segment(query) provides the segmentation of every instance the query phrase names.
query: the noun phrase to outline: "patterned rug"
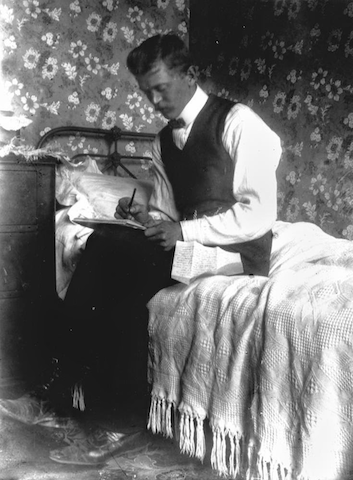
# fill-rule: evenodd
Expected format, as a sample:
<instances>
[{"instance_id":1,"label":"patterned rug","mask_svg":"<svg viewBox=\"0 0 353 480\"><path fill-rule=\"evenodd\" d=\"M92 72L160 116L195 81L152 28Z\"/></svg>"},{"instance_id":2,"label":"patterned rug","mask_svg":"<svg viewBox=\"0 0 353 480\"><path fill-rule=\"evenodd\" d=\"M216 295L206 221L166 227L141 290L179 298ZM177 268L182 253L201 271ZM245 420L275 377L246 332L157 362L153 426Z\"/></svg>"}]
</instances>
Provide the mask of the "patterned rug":
<instances>
[{"instance_id":1,"label":"patterned rug","mask_svg":"<svg viewBox=\"0 0 353 480\"><path fill-rule=\"evenodd\" d=\"M219 478L209 465L201 463L196 459L180 454L177 442L158 435L154 435L143 428L141 424L133 426L130 421L129 432L139 432L133 442L126 447L110 454L104 464L91 466L58 463L50 459L51 452L68 447L82 449L92 440L93 430L95 438L102 429L85 425L78 427L49 428L39 425L29 425L3 415L0 418L0 480L125 480L129 479L150 480L215 480Z\"/></svg>"}]
</instances>

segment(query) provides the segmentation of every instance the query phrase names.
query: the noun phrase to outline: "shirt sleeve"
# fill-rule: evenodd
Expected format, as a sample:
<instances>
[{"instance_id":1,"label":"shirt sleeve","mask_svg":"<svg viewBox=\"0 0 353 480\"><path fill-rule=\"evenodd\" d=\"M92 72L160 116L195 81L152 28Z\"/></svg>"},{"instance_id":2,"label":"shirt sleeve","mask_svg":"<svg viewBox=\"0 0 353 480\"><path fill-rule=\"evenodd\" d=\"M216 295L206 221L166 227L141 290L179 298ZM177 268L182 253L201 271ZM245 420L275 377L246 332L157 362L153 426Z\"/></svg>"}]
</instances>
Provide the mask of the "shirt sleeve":
<instances>
[{"instance_id":1,"label":"shirt sleeve","mask_svg":"<svg viewBox=\"0 0 353 480\"><path fill-rule=\"evenodd\" d=\"M153 142L152 149L153 173L153 190L149 202L149 212L152 218L159 220L179 221L179 217L180 217L175 205L174 197L172 188L165 171L163 162L161 158L160 137L158 134Z\"/></svg>"},{"instance_id":2,"label":"shirt sleeve","mask_svg":"<svg viewBox=\"0 0 353 480\"><path fill-rule=\"evenodd\" d=\"M217 215L186 221L181 221L181 225L184 241L190 241L194 240L206 245L223 245L248 241L259 238L272 228L277 216L277 188L276 171L282 152L280 139L265 123L260 117L247 106L240 104L236 104L227 115L222 139L225 148L234 162L233 192L235 201L233 206L225 212Z\"/></svg>"}]
</instances>

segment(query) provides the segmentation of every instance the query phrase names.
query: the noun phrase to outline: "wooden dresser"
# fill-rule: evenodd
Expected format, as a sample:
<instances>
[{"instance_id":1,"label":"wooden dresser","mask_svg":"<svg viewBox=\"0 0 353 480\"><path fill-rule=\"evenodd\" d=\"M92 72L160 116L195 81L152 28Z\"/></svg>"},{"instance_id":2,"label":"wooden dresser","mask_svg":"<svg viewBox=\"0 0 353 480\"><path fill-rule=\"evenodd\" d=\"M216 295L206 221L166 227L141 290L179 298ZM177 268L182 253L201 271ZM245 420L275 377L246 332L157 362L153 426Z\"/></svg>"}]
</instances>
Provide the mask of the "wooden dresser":
<instances>
[{"instance_id":1,"label":"wooden dresser","mask_svg":"<svg viewBox=\"0 0 353 480\"><path fill-rule=\"evenodd\" d=\"M41 326L43 320L50 322L50 318L42 319L55 295L55 159L47 158L31 162L12 155L0 159L0 397L9 396L26 388L40 368L42 343Z\"/></svg>"}]
</instances>

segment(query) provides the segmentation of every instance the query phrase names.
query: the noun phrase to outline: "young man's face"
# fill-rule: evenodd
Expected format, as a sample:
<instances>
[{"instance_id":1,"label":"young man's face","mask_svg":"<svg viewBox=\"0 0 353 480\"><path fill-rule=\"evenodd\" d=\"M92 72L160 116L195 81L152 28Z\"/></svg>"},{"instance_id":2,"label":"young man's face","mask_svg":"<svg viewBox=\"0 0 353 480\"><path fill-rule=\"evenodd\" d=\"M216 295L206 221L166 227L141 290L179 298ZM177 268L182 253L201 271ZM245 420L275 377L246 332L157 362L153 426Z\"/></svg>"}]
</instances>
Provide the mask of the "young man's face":
<instances>
[{"instance_id":1,"label":"young man's face","mask_svg":"<svg viewBox=\"0 0 353 480\"><path fill-rule=\"evenodd\" d=\"M168 69L164 62L158 61L148 73L136 76L136 79L142 92L144 92L156 111L160 112L166 119L173 119L178 117L186 105L192 97L196 89L196 80L191 68L187 75L176 71Z\"/></svg>"}]
</instances>

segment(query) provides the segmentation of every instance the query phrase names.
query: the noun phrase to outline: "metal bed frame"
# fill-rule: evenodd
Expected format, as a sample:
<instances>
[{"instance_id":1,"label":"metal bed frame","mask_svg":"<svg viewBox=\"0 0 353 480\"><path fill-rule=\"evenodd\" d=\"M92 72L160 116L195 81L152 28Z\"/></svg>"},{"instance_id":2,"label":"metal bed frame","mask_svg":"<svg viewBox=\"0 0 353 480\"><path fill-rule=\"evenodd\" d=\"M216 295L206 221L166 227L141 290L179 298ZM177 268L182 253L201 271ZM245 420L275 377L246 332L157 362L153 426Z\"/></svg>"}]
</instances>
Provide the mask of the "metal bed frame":
<instances>
[{"instance_id":1,"label":"metal bed frame","mask_svg":"<svg viewBox=\"0 0 353 480\"><path fill-rule=\"evenodd\" d=\"M106 160L105 166L102 172L113 166L114 169L121 168L130 176L136 179L136 176L120 161L123 159L142 159L151 160L151 157L141 156L130 156L120 154L118 150L118 140L132 140L136 139L141 140L148 140L152 141L155 137L155 134L123 131L119 127L115 126L111 130L106 130L98 128L92 128L72 126L65 126L52 129L45 134L38 142L36 148L42 148L45 143L51 138L57 136L77 135L80 134L105 140L108 144L109 154L80 153L73 156L70 160L74 160L80 157L88 156L99 159ZM114 146L114 150L110 151L112 146Z\"/></svg>"}]
</instances>

